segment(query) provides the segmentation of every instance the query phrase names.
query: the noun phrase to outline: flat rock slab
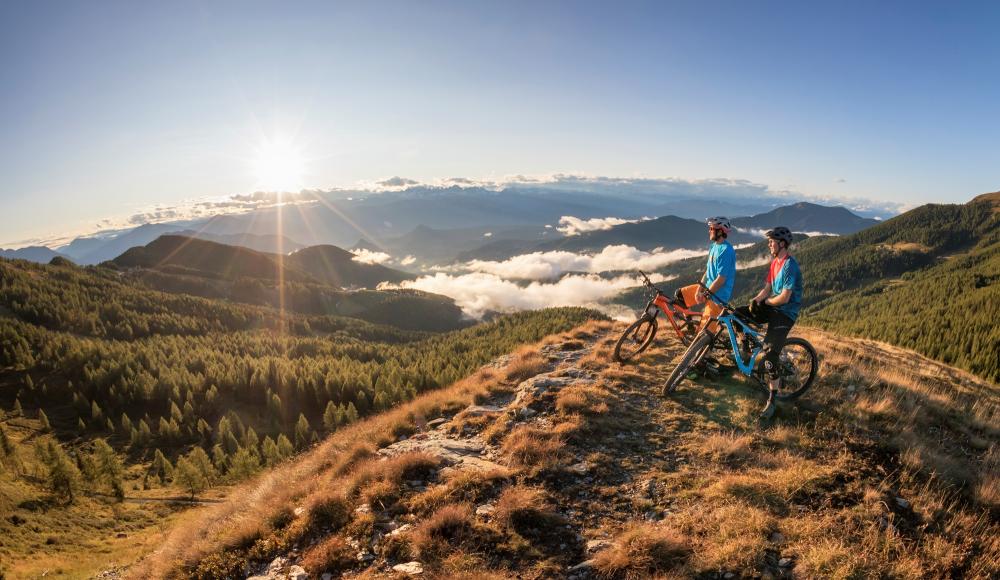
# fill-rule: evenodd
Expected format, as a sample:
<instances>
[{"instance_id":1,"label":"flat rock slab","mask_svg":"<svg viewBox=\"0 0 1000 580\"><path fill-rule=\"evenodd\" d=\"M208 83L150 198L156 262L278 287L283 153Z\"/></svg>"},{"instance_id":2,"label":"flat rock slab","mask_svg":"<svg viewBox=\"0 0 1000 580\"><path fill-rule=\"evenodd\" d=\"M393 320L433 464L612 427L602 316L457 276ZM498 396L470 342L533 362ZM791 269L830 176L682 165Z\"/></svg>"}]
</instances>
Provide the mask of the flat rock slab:
<instances>
[{"instance_id":1,"label":"flat rock slab","mask_svg":"<svg viewBox=\"0 0 1000 580\"><path fill-rule=\"evenodd\" d=\"M425 439L409 439L395 443L378 451L381 456L390 457L412 452L424 452L439 458L447 466L459 466L464 469L490 470L503 467L484 458L484 445L479 441L472 439L453 439L435 432Z\"/></svg>"},{"instance_id":2,"label":"flat rock slab","mask_svg":"<svg viewBox=\"0 0 1000 580\"><path fill-rule=\"evenodd\" d=\"M459 416L465 417L482 416L497 414L502 413L505 409L501 407L493 405L473 405L468 407L459 413Z\"/></svg>"}]
</instances>

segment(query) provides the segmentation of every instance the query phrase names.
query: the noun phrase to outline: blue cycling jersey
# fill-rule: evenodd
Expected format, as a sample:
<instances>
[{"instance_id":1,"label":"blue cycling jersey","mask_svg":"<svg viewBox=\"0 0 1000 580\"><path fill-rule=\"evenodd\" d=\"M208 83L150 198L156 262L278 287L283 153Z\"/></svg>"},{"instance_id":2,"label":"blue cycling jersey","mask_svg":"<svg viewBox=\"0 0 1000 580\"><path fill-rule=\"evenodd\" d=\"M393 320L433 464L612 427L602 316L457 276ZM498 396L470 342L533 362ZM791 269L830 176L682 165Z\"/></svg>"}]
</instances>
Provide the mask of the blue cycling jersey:
<instances>
[{"instance_id":1,"label":"blue cycling jersey","mask_svg":"<svg viewBox=\"0 0 1000 580\"><path fill-rule=\"evenodd\" d=\"M734 285L736 270L736 257L734 248L727 240L720 243L714 242L710 246L706 269L706 279L705 284L710 287L719 276L725 276L725 283L715 293L718 298L727 302L731 297Z\"/></svg>"}]
</instances>

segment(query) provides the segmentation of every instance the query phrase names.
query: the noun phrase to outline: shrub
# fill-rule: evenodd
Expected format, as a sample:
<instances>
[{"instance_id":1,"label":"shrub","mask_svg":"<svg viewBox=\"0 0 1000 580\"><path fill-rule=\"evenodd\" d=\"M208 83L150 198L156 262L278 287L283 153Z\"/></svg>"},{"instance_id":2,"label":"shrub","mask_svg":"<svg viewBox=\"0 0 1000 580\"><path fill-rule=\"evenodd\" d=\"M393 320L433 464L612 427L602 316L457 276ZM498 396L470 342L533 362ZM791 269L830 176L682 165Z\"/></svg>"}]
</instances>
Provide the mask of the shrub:
<instances>
[{"instance_id":1,"label":"shrub","mask_svg":"<svg viewBox=\"0 0 1000 580\"><path fill-rule=\"evenodd\" d=\"M502 450L512 466L541 470L553 468L561 464L563 454L564 442L556 435L530 426L522 425L509 434L503 443Z\"/></svg>"},{"instance_id":2,"label":"shrub","mask_svg":"<svg viewBox=\"0 0 1000 580\"><path fill-rule=\"evenodd\" d=\"M339 536L332 536L318 543L304 552L301 562L301 566L314 577L318 577L324 573L339 574L348 570L357 563L356 550L349 545L345 539Z\"/></svg>"},{"instance_id":3,"label":"shrub","mask_svg":"<svg viewBox=\"0 0 1000 580\"><path fill-rule=\"evenodd\" d=\"M685 563L690 553L682 534L669 528L656 527L649 524L638 524L628 528L616 538L613 546L598 553L593 560L595 568L601 576L608 578L623 579L634 579L647 578L655 574L666 572Z\"/></svg>"},{"instance_id":4,"label":"shrub","mask_svg":"<svg viewBox=\"0 0 1000 580\"><path fill-rule=\"evenodd\" d=\"M421 558L425 561L435 561L443 557L456 548L468 543L472 543L475 537L475 525L471 508L468 503L446 505L438 510L413 532L413 544L418 550Z\"/></svg>"}]
</instances>

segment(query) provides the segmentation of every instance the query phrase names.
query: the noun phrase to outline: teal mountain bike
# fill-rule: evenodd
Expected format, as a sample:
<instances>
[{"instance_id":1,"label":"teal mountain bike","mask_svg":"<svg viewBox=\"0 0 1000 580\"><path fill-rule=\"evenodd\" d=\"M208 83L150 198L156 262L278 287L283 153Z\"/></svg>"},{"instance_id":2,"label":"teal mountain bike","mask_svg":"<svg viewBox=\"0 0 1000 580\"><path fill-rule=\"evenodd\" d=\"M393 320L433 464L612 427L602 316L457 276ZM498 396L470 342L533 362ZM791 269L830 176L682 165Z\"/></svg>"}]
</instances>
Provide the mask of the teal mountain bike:
<instances>
[{"instance_id":1,"label":"teal mountain bike","mask_svg":"<svg viewBox=\"0 0 1000 580\"><path fill-rule=\"evenodd\" d=\"M718 330L712 333L706 327L691 341L680 362L664 384L663 391L664 396L671 394L712 349L730 349L737 369L766 391L770 388L763 367L764 338L758 328L738 315L735 309L701 284L711 300L723 307L723 313L711 319L718 322ZM818 357L814 348L808 341L799 337L787 337L779 355L779 375L781 383L775 398L780 401L794 400L804 394L812 384L818 371ZM727 345L724 335L728 337Z\"/></svg>"}]
</instances>

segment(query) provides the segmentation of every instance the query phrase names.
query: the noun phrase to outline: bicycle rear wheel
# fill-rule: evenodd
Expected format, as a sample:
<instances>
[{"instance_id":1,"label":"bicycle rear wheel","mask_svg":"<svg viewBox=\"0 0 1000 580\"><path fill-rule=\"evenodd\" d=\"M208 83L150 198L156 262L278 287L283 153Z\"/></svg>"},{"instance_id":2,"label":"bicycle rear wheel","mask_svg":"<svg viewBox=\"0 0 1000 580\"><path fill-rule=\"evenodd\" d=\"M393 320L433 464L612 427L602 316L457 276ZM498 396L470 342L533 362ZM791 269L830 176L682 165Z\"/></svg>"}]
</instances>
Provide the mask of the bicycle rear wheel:
<instances>
[{"instance_id":1,"label":"bicycle rear wheel","mask_svg":"<svg viewBox=\"0 0 1000 580\"><path fill-rule=\"evenodd\" d=\"M797 337L792 337L786 341L779 355L779 375L781 379L781 385L775 399L786 401L797 399L807 391L814 381L818 370L818 356L812 345L804 339Z\"/></svg>"},{"instance_id":2,"label":"bicycle rear wheel","mask_svg":"<svg viewBox=\"0 0 1000 580\"><path fill-rule=\"evenodd\" d=\"M648 348L652 342L657 332L657 323L655 318L643 316L628 327L617 341L614 349L613 358L616 362L623 363L628 361Z\"/></svg>"},{"instance_id":3,"label":"bicycle rear wheel","mask_svg":"<svg viewBox=\"0 0 1000 580\"><path fill-rule=\"evenodd\" d=\"M662 394L666 396L674 392L679 384L683 381L687 373L705 354L711 346L714 336L707 332L701 332L694 339L684 354L681 361L674 369L663 386Z\"/></svg>"}]
</instances>

